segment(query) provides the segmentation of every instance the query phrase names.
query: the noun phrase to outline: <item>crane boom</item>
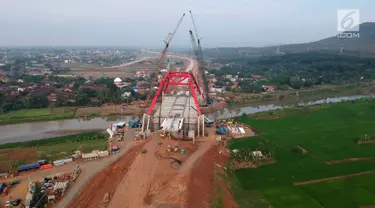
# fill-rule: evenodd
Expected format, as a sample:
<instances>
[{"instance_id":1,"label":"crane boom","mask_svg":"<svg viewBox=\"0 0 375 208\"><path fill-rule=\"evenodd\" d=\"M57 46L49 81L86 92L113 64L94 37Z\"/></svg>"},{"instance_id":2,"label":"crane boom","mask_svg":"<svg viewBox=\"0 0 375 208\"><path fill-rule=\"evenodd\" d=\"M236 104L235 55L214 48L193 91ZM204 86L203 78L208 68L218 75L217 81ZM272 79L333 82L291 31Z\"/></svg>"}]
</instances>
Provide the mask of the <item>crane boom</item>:
<instances>
[{"instance_id":1,"label":"crane boom","mask_svg":"<svg viewBox=\"0 0 375 208\"><path fill-rule=\"evenodd\" d=\"M163 67L163 65L167 50L169 47L169 45L179 27L185 15L185 13L184 12L181 18L180 18L178 23L173 32L169 34L167 38L164 42L165 42L165 46L163 50L160 55L160 57L157 64L157 68L156 75L151 84L150 89L151 90L153 89L156 81L157 80L160 73L160 71ZM150 91L147 96L146 101L146 107L148 103L151 95L151 91Z\"/></svg>"},{"instance_id":2,"label":"crane boom","mask_svg":"<svg viewBox=\"0 0 375 208\"><path fill-rule=\"evenodd\" d=\"M195 23L195 19L194 18L191 9L189 12L190 14L194 29L198 45L197 43L198 55L197 57L199 62L203 62L203 57L201 45L200 41L201 39L198 34L197 28ZM204 63L199 63L202 64Z\"/></svg>"},{"instance_id":3,"label":"crane boom","mask_svg":"<svg viewBox=\"0 0 375 208\"><path fill-rule=\"evenodd\" d=\"M157 76L160 71L160 70L163 66L162 65L164 61L166 54L166 52L169 47L169 45L174 36L178 29L185 15L185 12L180 19L177 25L172 33L169 33L168 37L167 38L164 42L165 42L165 46L160 56L158 63Z\"/></svg>"},{"instance_id":4,"label":"crane boom","mask_svg":"<svg viewBox=\"0 0 375 208\"><path fill-rule=\"evenodd\" d=\"M194 36L192 30L189 30L189 32L190 36L193 49L193 52L196 57L197 59L199 55L198 51L198 47Z\"/></svg>"}]
</instances>

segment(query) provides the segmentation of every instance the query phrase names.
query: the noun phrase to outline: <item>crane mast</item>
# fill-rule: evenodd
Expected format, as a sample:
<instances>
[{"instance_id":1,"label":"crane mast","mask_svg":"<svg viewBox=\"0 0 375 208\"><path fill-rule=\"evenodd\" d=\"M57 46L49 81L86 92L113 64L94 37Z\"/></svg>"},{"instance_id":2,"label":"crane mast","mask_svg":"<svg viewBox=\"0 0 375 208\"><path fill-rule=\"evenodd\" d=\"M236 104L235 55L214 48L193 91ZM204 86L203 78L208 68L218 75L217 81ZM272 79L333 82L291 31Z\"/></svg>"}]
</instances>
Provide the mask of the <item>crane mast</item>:
<instances>
[{"instance_id":1,"label":"crane mast","mask_svg":"<svg viewBox=\"0 0 375 208\"><path fill-rule=\"evenodd\" d=\"M199 62L202 62L202 63L199 64L203 64L203 56L202 52L201 41L200 43L201 38L199 37L197 29L193 15L191 10L189 11L190 15L193 25L197 41L197 51L198 55L197 57Z\"/></svg>"},{"instance_id":2,"label":"crane mast","mask_svg":"<svg viewBox=\"0 0 375 208\"><path fill-rule=\"evenodd\" d=\"M199 66L199 70L203 80L203 83L201 83L202 87L204 87L204 97L206 102L208 103L209 98L208 97L208 90L207 80L205 74L205 63L204 63L202 51L200 39L201 39L198 34L198 33L193 15L191 10L189 11L192 22L194 28L197 41L196 41L194 36L191 30L189 30L189 32L191 37L192 45L193 43L194 54L198 62Z\"/></svg>"}]
</instances>

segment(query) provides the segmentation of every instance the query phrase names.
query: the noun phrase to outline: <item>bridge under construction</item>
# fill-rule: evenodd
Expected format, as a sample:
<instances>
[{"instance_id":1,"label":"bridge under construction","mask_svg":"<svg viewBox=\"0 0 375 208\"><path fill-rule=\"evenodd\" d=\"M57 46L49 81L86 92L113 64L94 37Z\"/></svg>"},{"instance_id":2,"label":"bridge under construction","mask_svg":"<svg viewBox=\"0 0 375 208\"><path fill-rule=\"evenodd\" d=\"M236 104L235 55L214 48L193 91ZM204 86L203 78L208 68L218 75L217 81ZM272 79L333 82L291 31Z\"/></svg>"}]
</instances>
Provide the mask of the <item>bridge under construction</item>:
<instances>
[{"instance_id":1,"label":"bridge under construction","mask_svg":"<svg viewBox=\"0 0 375 208\"><path fill-rule=\"evenodd\" d=\"M205 136L205 119L209 120L201 113L200 106L206 104L207 96L207 89L205 86L203 68L202 70L203 61L200 40L198 36L193 16L190 10L190 14L195 31L196 38L191 29L189 31L196 61L190 58L175 56L179 58L189 59L190 63L186 70L182 72L175 72L164 66L164 61L168 47L183 19L186 14L183 14L173 32L169 34L165 43L165 48L160 54L160 58L158 62L158 68L156 74L156 78L151 84L150 89L157 89L147 112L143 115L142 124L142 132L145 137L148 132L153 131L157 131L168 132L176 138L183 139L191 139L195 140L196 136ZM158 99L162 101L153 115L153 109ZM150 91L145 103L147 105L150 98Z\"/></svg>"}]
</instances>

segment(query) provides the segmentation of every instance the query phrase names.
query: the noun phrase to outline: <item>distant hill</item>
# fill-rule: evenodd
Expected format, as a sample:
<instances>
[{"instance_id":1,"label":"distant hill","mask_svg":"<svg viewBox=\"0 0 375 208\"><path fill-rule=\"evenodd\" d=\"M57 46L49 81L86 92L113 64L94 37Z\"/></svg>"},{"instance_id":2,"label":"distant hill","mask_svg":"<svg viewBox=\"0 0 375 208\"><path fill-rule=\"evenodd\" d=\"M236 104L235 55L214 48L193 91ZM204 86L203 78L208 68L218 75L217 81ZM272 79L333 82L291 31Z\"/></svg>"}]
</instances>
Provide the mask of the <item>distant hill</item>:
<instances>
[{"instance_id":1,"label":"distant hill","mask_svg":"<svg viewBox=\"0 0 375 208\"><path fill-rule=\"evenodd\" d=\"M241 55L242 56L249 56L274 55L286 53L293 53L313 51L323 51L340 52L343 47L343 53L363 55L375 55L375 22L367 22L361 24L360 27L359 38L340 38L336 36L331 37L327 38L321 40L308 43L294 44L289 44L277 46L265 47L258 47L220 48L213 48L205 50L204 54L210 56L214 56L224 57Z\"/></svg>"}]
</instances>

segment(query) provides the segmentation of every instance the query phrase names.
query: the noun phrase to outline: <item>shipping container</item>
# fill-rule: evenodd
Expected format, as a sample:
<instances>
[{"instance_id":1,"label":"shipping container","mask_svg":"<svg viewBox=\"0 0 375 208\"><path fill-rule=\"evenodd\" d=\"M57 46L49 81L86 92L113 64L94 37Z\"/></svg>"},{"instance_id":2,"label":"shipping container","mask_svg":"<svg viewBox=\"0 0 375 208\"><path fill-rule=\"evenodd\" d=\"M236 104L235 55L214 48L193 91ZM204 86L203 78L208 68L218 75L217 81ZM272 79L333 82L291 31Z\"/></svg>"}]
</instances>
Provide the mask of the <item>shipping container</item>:
<instances>
[{"instance_id":1,"label":"shipping container","mask_svg":"<svg viewBox=\"0 0 375 208\"><path fill-rule=\"evenodd\" d=\"M71 158L67 158L69 159L63 159L64 164L65 163L68 163L73 162L73 159Z\"/></svg>"},{"instance_id":2,"label":"shipping container","mask_svg":"<svg viewBox=\"0 0 375 208\"><path fill-rule=\"evenodd\" d=\"M41 166L40 165L37 161L37 163L28 164L19 166L17 169L18 172L25 171L33 169L37 169Z\"/></svg>"},{"instance_id":3,"label":"shipping container","mask_svg":"<svg viewBox=\"0 0 375 208\"><path fill-rule=\"evenodd\" d=\"M57 161L53 161L53 165L56 166L60 166L65 164L66 163L62 160L55 160Z\"/></svg>"}]
</instances>

